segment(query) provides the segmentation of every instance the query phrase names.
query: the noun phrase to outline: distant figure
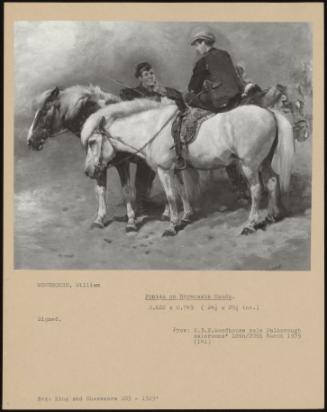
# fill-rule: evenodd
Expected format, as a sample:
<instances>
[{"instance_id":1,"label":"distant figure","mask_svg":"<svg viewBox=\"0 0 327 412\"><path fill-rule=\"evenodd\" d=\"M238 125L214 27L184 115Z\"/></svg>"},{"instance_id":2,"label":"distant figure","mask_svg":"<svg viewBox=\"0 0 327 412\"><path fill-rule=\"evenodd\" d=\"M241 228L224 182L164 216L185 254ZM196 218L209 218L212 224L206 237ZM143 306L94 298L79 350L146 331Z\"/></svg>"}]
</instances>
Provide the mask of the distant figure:
<instances>
[{"instance_id":1,"label":"distant figure","mask_svg":"<svg viewBox=\"0 0 327 412\"><path fill-rule=\"evenodd\" d=\"M178 91L172 88L162 86L158 81L153 67L147 62L141 62L136 66L135 73L135 77L140 81L139 85L134 88L123 88L120 93L121 100L132 100L138 98L149 98L158 101L165 97L175 101L180 111L184 111L187 107L184 102L182 94ZM145 203L147 202L155 176L155 172L144 162L139 162L137 168L135 181L136 191L136 202L138 209L142 211L145 207ZM181 143L178 135L174 136L175 142L175 148L177 157L176 164L176 168L184 168L184 162L181 153Z\"/></svg>"},{"instance_id":2,"label":"distant figure","mask_svg":"<svg viewBox=\"0 0 327 412\"><path fill-rule=\"evenodd\" d=\"M241 96L243 98L243 102L242 103L244 102L244 98L249 97L249 99L253 97L255 93L259 93L262 92L262 89L250 79L246 73L245 68L243 64L240 63L236 65L236 71L241 83L243 87L243 92Z\"/></svg>"}]
</instances>

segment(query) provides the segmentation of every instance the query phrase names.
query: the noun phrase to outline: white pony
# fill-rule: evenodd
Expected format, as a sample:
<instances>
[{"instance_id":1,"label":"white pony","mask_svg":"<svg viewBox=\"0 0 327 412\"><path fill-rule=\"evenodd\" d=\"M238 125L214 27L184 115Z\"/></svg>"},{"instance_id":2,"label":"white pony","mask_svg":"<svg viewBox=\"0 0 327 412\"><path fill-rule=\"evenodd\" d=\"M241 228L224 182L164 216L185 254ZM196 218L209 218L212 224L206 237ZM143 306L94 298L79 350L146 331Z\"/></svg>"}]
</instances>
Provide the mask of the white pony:
<instances>
[{"instance_id":1,"label":"white pony","mask_svg":"<svg viewBox=\"0 0 327 412\"><path fill-rule=\"evenodd\" d=\"M261 196L262 183L268 192L268 210L267 221L271 222L281 219L283 215L283 208L281 203L280 188L286 192L288 188L295 149L292 126L286 118L275 110L267 110L254 105L245 105L223 113L217 114L202 123L197 137L186 149L184 155L191 170L208 170L224 167L236 161L248 182L251 194L251 208L249 217L241 233L247 234L255 231L260 223L258 209ZM170 214L170 223L163 235L176 235L179 222L177 203L178 188L174 170L175 152L172 148L174 143L171 133L171 126L177 111L176 105L170 101L160 103L144 99L119 103L104 108L91 115L85 123L81 132L81 141L86 151L85 173L92 178L105 169L115 157L117 151L128 152L144 159L152 169L157 172L167 198ZM188 187L190 182L185 182L185 190L180 191L184 207L184 215L191 216L191 210ZM133 211L129 210L128 214L133 215Z\"/></svg>"}]
</instances>

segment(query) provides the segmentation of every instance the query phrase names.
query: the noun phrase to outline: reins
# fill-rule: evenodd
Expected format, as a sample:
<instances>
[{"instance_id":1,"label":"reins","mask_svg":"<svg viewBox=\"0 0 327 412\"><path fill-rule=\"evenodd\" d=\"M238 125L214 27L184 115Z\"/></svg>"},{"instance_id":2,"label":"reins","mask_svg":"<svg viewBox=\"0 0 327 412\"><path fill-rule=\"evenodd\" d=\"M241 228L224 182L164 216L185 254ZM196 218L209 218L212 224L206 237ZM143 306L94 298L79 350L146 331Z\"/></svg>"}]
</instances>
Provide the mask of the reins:
<instances>
[{"instance_id":1,"label":"reins","mask_svg":"<svg viewBox=\"0 0 327 412\"><path fill-rule=\"evenodd\" d=\"M57 136L68 132L72 132L70 129L66 128L65 128L61 130L56 133L52 134L51 135L50 137L52 138Z\"/></svg>"},{"instance_id":2,"label":"reins","mask_svg":"<svg viewBox=\"0 0 327 412\"><path fill-rule=\"evenodd\" d=\"M109 168L113 166L117 167L116 166L120 164L128 161L139 153L143 151L146 147L154 141L159 134L167 125L175 115L177 113L173 113L166 121L158 131L143 145L138 149L132 146L125 142L120 138L118 136L114 137L104 128L105 119L103 116L96 131L100 133L102 137L101 146L101 150L99 160L99 164L101 163L103 155L102 155L104 143L104 138L108 139L106 140L118 141L136 151L125 158L116 163L109 162L107 166Z\"/></svg>"}]
</instances>

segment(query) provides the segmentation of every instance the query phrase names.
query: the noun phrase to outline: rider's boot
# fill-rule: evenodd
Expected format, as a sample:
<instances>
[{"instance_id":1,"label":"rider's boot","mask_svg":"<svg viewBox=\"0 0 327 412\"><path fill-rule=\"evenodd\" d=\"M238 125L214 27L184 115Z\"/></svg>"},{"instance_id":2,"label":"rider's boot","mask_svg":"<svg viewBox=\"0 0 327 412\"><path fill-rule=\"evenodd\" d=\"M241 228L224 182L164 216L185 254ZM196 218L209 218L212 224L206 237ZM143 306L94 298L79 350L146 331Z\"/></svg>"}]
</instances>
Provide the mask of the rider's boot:
<instances>
[{"instance_id":1,"label":"rider's boot","mask_svg":"<svg viewBox=\"0 0 327 412\"><path fill-rule=\"evenodd\" d=\"M185 159L181 156L183 155L178 154L176 149L176 151L177 157L175 163L175 169L178 170L182 170L186 169L187 165Z\"/></svg>"},{"instance_id":2,"label":"rider's boot","mask_svg":"<svg viewBox=\"0 0 327 412\"><path fill-rule=\"evenodd\" d=\"M182 155L182 144L180 135L181 131L181 126L183 117L185 114L185 110L179 113L179 124L177 132L173 134L175 149L176 153L175 170L184 170L187 166L187 164L185 160Z\"/></svg>"}]
</instances>

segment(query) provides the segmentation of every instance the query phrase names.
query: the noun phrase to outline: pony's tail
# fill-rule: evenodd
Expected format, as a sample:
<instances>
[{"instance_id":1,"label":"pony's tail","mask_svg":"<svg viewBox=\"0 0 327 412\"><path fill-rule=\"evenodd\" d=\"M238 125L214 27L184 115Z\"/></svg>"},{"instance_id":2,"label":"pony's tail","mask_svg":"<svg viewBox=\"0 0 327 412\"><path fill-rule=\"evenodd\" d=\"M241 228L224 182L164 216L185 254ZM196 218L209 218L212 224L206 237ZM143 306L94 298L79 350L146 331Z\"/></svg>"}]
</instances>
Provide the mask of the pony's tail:
<instances>
[{"instance_id":1,"label":"pony's tail","mask_svg":"<svg viewBox=\"0 0 327 412\"><path fill-rule=\"evenodd\" d=\"M295 144L293 134L293 129L291 124L288 119L275 110L270 109L274 114L277 121L278 131L278 141L277 145L272 161L272 167L275 172L279 175L280 185L282 192L286 193L289 187L291 174L295 152Z\"/></svg>"},{"instance_id":2,"label":"pony's tail","mask_svg":"<svg viewBox=\"0 0 327 412\"><path fill-rule=\"evenodd\" d=\"M177 173L181 175L180 177L176 176L176 180L179 194L180 194L187 198L190 202L195 203L199 200L200 194L200 185L199 174L197 170L191 168L187 168Z\"/></svg>"}]
</instances>

